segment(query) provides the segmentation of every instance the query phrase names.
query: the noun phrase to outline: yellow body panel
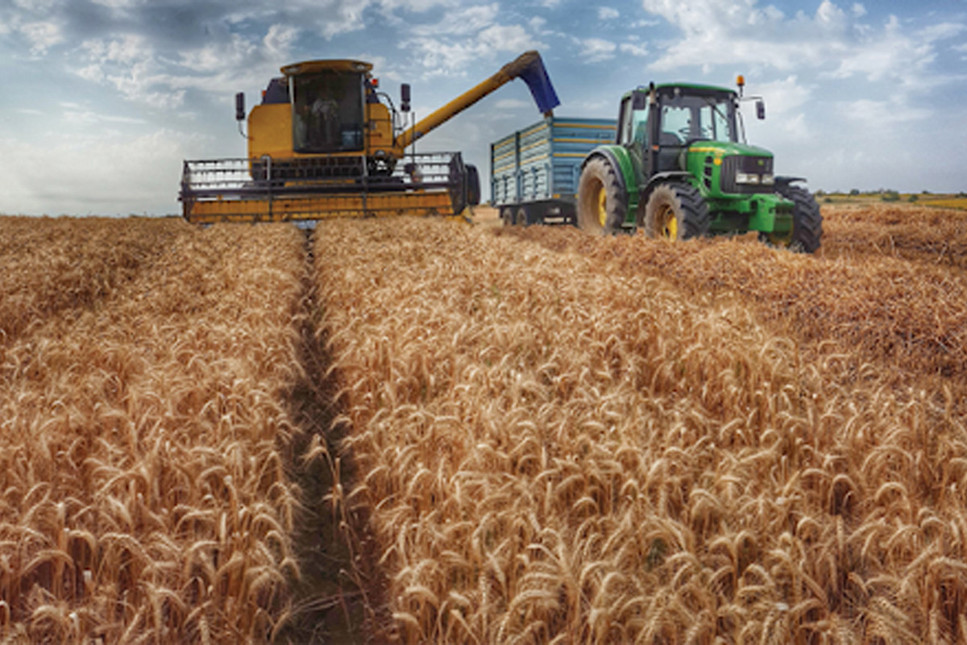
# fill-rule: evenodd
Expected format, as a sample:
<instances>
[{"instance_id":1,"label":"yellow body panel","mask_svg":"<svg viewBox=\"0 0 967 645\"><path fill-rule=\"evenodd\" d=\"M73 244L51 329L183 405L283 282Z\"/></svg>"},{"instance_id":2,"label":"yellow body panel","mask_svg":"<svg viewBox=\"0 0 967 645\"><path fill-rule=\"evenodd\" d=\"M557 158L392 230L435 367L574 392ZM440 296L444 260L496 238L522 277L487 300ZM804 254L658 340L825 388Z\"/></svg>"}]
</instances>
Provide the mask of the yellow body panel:
<instances>
[{"instance_id":1,"label":"yellow body panel","mask_svg":"<svg viewBox=\"0 0 967 645\"><path fill-rule=\"evenodd\" d=\"M408 193L365 194L361 193L318 196L287 196L274 199L230 199L195 202L187 219L193 223L240 222L262 222L323 219L338 217L394 216L405 215L427 216L432 215L456 215L449 194L445 192L406 192Z\"/></svg>"},{"instance_id":2,"label":"yellow body panel","mask_svg":"<svg viewBox=\"0 0 967 645\"><path fill-rule=\"evenodd\" d=\"M324 155L302 154L293 152L291 104L287 103L257 105L251 109L248 119L248 155L250 159L257 159L267 155L273 158L304 158L324 156L358 156L361 152L328 153ZM387 105L372 103L366 106L366 115L368 124L366 132L366 156L382 151L388 154L394 154L393 144L392 121Z\"/></svg>"}]
</instances>

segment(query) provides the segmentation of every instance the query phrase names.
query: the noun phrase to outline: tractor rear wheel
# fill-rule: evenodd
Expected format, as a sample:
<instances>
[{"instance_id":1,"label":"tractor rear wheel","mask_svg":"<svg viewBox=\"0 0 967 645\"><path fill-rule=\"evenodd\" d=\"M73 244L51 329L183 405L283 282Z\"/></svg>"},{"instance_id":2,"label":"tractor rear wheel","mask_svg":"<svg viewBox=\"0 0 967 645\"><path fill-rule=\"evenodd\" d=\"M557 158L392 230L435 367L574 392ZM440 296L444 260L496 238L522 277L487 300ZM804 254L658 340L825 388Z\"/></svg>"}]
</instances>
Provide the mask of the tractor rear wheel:
<instances>
[{"instance_id":1,"label":"tractor rear wheel","mask_svg":"<svg viewBox=\"0 0 967 645\"><path fill-rule=\"evenodd\" d=\"M594 157L586 163L582 171L579 182L577 210L577 221L578 227L588 233L601 234L610 234L619 230L624 222L627 211L627 198L619 180L618 171L604 157Z\"/></svg>"},{"instance_id":2,"label":"tractor rear wheel","mask_svg":"<svg viewBox=\"0 0 967 645\"><path fill-rule=\"evenodd\" d=\"M819 206L812 194L806 189L796 186L787 186L778 187L778 192L786 199L793 201L794 205L793 216L793 228L791 234L779 237L766 233L759 234L761 239L773 245L783 247L796 252L814 253L820 247L822 232L822 217Z\"/></svg>"},{"instance_id":3,"label":"tractor rear wheel","mask_svg":"<svg viewBox=\"0 0 967 645\"><path fill-rule=\"evenodd\" d=\"M695 187L685 183L664 183L659 185L651 192L643 211L639 208L639 226L643 226L646 236L653 238L661 238L675 241L708 235L710 224L710 218L707 204Z\"/></svg>"}]
</instances>

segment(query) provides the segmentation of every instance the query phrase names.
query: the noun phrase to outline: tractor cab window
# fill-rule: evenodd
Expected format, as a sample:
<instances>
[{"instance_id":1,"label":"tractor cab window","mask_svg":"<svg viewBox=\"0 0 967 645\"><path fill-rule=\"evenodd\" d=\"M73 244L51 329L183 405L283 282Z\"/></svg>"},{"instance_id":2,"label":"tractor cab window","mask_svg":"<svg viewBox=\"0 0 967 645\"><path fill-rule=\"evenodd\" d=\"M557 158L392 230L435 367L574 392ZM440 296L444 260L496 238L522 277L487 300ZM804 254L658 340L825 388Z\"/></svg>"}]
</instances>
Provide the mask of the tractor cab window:
<instances>
[{"instance_id":1,"label":"tractor cab window","mask_svg":"<svg viewBox=\"0 0 967 645\"><path fill-rule=\"evenodd\" d=\"M362 151L363 145L364 102L362 74L355 72L328 71L324 73L291 76L293 115L293 149L300 153L327 153L347 151Z\"/></svg>"},{"instance_id":2,"label":"tractor cab window","mask_svg":"<svg viewBox=\"0 0 967 645\"><path fill-rule=\"evenodd\" d=\"M632 122L632 126L633 140L634 144L640 146L643 151L648 148L648 114L647 110L635 110Z\"/></svg>"},{"instance_id":3,"label":"tractor cab window","mask_svg":"<svg viewBox=\"0 0 967 645\"><path fill-rule=\"evenodd\" d=\"M661 146L683 146L687 141L703 140L724 141L736 141L734 123L734 110L729 97L710 94L677 94L665 97L662 104Z\"/></svg>"}]
</instances>

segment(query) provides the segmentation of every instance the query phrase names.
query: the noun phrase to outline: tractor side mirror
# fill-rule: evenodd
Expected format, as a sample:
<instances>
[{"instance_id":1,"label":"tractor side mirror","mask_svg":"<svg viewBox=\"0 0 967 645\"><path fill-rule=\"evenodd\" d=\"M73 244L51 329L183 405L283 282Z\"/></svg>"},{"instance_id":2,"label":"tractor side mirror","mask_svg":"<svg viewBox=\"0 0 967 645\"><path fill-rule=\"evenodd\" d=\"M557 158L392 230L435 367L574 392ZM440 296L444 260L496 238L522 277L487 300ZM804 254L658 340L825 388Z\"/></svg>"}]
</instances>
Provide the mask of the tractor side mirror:
<instances>
[{"instance_id":1,"label":"tractor side mirror","mask_svg":"<svg viewBox=\"0 0 967 645\"><path fill-rule=\"evenodd\" d=\"M401 85L401 111L405 112L409 112L411 108L411 89L409 84L405 83Z\"/></svg>"},{"instance_id":2,"label":"tractor side mirror","mask_svg":"<svg viewBox=\"0 0 967 645\"><path fill-rule=\"evenodd\" d=\"M245 118L245 96L243 92L236 93L236 121L243 121Z\"/></svg>"},{"instance_id":3,"label":"tractor side mirror","mask_svg":"<svg viewBox=\"0 0 967 645\"><path fill-rule=\"evenodd\" d=\"M758 120L765 120L765 105L764 100L760 99L756 101L756 112Z\"/></svg>"}]
</instances>

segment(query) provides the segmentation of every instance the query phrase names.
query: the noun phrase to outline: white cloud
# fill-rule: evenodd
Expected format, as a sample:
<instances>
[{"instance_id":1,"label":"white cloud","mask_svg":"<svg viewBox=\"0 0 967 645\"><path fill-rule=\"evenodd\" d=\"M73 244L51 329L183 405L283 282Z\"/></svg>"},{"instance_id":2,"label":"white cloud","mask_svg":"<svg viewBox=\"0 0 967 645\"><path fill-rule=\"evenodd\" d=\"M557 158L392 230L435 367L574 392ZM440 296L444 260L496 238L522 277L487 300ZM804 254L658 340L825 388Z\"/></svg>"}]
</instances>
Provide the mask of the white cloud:
<instances>
[{"instance_id":1,"label":"white cloud","mask_svg":"<svg viewBox=\"0 0 967 645\"><path fill-rule=\"evenodd\" d=\"M499 4L494 3L486 5L473 6L457 11L448 11L442 19L434 24L418 25L410 30L412 34L419 36L437 37L466 35L475 33L494 24L499 14Z\"/></svg>"},{"instance_id":2,"label":"white cloud","mask_svg":"<svg viewBox=\"0 0 967 645\"><path fill-rule=\"evenodd\" d=\"M501 99L494 102L494 107L498 109L510 110L525 109L530 108L532 104L520 99Z\"/></svg>"},{"instance_id":3,"label":"white cloud","mask_svg":"<svg viewBox=\"0 0 967 645\"><path fill-rule=\"evenodd\" d=\"M337 1L323 2L321 6L323 17L318 19L324 37L328 40L339 34L360 30L364 28L363 13L369 3L365 2L348 3Z\"/></svg>"},{"instance_id":4,"label":"white cloud","mask_svg":"<svg viewBox=\"0 0 967 645\"><path fill-rule=\"evenodd\" d=\"M480 32L477 39L484 45L489 44L495 51L514 52L522 52L540 46L520 25L493 25Z\"/></svg>"},{"instance_id":5,"label":"white cloud","mask_svg":"<svg viewBox=\"0 0 967 645\"><path fill-rule=\"evenodd\" d=\"M750 83L747 88L749 94L761 95L767 97L770 115L781 117L801 109L811 98L812 92L810 88L800 83L797 75L791 75L781 80L756 84Z\"/></svg>"},{"instance_id":6,"label":"white cloud","mask_svg":"<svg viewBox=\"0 0 967 645\"><path fill-rule=\"evenodd\" d=\"M816 12L816 19L818 23L836 29L841 29L845 28L847 21L846 13L830 0L823 0Z\"/></svg>"},{"instance_id":7,"label":"white cloud","mask_svg":"<svg viewBox=\"0 0 967 645\"><path fill-rule=\"evenodd\" d=\"M620 52L634 56L645 57L648 55L648 51L646 47L642 45L634 43L622 43L619 47Z\"/></svg>"},{"instance_id":8,"label":"white cloud","mask_svg":"<svg viewBox=\"0 0 967 645\"><path fill-rule=\"evenodd\" d=\"M299 33L299 28L290 25L272 24L269 28L263 40L267 53L271 56L285 60L289 58L289 53Z\"/></svg>"},{"instance_id":9,"label":"white cloud","mask_svg":"<svg viewBox=\"0 0 967 645\"><path fill-rule=\"evenodd\" d=\"M60 26L54 23L53 22L32 22L21 25L20 28L21 33L25 36L30 44L30 50L32 55L41 55L46 54L49 48L64 41L64 37Z\"/></svg>"},{"instance_id":10,"label":"white cloud","mask_svg":"<svg viewBox=\"0 0 967 645\"><path fill-rule=\"evenodd\" d=\"M536 39L521 25L488 24L488 20L497 16L496 5L487 5L495 10L491 12L468 12L468 21L475 29L466 32L461 28L446 35L433 37L421 35L404 42L404 47L411 49L418 55L427 76L462 76L474 63L494 61L496 53L522 53L527 50L544 48L545 44Z\"/></svg>"},{"instance_id":11,"label":"white cloud","mask_svg":"<svg viewBox=\"0 0 967 645\"><path fill-rule=\"evenodd\" d=\"M676 0L642 0L644 10L662 17L680 30L683 36L667 42L651 68L663 72L697 65L707 72L714 65L769 67L779 71L810 70L838 79L858 78L871 81L891 80L901 86L916 87L930 80L925 78L924 70L936 57L934 42L957 35L965 29L962 24L946 21L917 31L907 30L894 15L878 27L858 22L865 14L865 8L857 2L848 13L830 0L823 0L812 16L800 10L795 16L788 17L771 5L763 6L756 0L695 0L687 3Z\"/></svg>"},{"instance_id":12,"label":"white cloud","mask_svg":"<svg viewBox=\"0 0 967 645\"><path fill-rule=\"evenodd\" d=\"M183 148L184 134L162 129L139 136L110 136L99 130L96 134L71 136L61 133L41 147L14 139L0 140L0 145L9 153L0 157L0 172L8 181L8 187L0 198L0 212L34 214L86 214L123 215L146 212L171 213L177 210L177 189L182 162L186 156Z\"/></svg>"},{"instance_id":13,"label":"white cloud","mask_svg":"<svg viewBox=\"0 0 967 645\"><path fill-rule=\"evenodd\" d=\"M619 17L620 13L615 9L611 7L598 7L598 18L603 21L615 19Z\"/></svg>"},{"instance_id":14,"label":"white cloud","mask_svg":"<svg viewBox=\"0 0 967 645\"><path fill-rule=\"evenodd\" d=\"M887 128L898 124L930 118L932 112L927 109L909 106L901 97L894 97L889 100L881 101L866 99L861 99L845 103L840 110L840 114L851 120L855 121L874 131L883 131L882 128Z\"/></svg>"},{"instance_id":15,"label":"white cloud","mask_svg":"<svg viewBox=\"0 0 967 645\"><path fill-rule=\"evenodd\" d=\"M598 38L588 38L580 41L581 46L581 50L580 54L581 58L591 63L599 62L610 59L614 57L617 46L614 42Z\"/></svg>"}]
</instances>

